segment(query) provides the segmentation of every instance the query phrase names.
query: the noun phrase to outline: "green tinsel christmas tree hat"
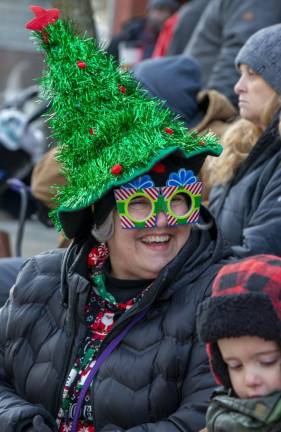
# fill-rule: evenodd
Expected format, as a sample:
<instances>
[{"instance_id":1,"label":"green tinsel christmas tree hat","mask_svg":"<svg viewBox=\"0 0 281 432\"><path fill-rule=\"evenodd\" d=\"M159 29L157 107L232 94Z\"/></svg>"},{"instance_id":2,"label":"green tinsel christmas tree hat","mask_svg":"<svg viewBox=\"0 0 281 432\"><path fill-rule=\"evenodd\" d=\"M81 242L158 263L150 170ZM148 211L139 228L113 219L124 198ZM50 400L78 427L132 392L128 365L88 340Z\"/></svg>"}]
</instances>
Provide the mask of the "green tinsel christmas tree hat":
<instances>
[{"instance_id":1,"label":"green tinsel christmas tree hat","mask_svg":"<svg viewBox=\"0 0 281 432\"><path fill-rule=\"evenodd\" d=\"M96 41L76 34L72 23L59 19L60 10L56 9L46 10L38 6L31 6L31 10L35 13L35 18L26 24L27 29L32 30L40 46L45 52L47 66L42 81L44 96L52 102L50 122L58 147L58 159L61 164L67 182L66 186L58 187L57 198L58 205L53 214L54 221L59 230L63 229L68 237L76 236L75 229L65 229L65 225L74 217L78 220L84 210L104 197L113 189L148 171L159 161L174 153L186 159L199 157L201 165L207 154L217 156L221 153L221 146L212 134L201 136L194 131L189 131L161 101L155 98L150 98L128 71L121 70L113 59L97 46Z\"/></svg>"}]
</instances>

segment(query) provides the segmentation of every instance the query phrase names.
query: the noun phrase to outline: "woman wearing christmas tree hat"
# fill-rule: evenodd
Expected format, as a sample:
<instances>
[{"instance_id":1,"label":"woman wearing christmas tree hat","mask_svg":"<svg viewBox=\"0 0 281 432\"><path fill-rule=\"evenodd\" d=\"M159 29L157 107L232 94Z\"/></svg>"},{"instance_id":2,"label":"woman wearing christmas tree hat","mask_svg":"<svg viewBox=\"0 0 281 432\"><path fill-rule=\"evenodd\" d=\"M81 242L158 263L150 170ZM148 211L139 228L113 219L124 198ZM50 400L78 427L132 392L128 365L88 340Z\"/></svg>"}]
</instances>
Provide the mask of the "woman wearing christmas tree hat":
<instances>
[{"instance_id":1,"label":"woman wearing christmas tree hat","mask_svg":"<svg viewBox=\"0 0 281 432\"><path fill-rule=\"evenodd\" d=\"M152 432L197 431L203 427L207 403L215 385L208 368L208 361L203 344L196 338L195 313L198 304L210 295L211 282L226 258L223 241L209 212L200 206L202 184L196 177L206 155L218 156L221 149L213 135L200 136L187 130L160 101L148 98L129 73L119 70L113 60L97 47L95 41L76 35L70 23L61 20L57 9L46 10L33 5L35 18L26 25L45 52L47 65L42 84L46 95L52 102L51 127L58 144L58 156L68 184L57 189L57 209L52 214L57 227L73 240L69 248L44 253L29 260L20 273L8 301L0 311L1 376L0 391L0 423L2 432L51 431L92 432L143 431Z\"/></svg>"}]
</instances>

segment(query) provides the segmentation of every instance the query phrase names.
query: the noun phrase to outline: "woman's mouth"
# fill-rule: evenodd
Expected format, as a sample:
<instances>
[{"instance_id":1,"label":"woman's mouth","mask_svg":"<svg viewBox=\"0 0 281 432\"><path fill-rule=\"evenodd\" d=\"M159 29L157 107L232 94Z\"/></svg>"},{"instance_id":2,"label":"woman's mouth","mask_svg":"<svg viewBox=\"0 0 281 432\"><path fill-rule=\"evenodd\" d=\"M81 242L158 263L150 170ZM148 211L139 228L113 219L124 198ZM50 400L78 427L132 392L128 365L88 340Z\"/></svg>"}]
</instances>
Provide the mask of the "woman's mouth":
<instances>
[{"instance_id":1,"label":"woman's mouth","mask_svg":"<svg viewBox=\"0 0 281 432\"><path fill-rule=\"evenodd\" d=\"M169 242L171 238L171 235L150 235L141 239L142 242L149 245L157 244L162 245L160 244L165 244Z\"/></svg>"}]
</instances>

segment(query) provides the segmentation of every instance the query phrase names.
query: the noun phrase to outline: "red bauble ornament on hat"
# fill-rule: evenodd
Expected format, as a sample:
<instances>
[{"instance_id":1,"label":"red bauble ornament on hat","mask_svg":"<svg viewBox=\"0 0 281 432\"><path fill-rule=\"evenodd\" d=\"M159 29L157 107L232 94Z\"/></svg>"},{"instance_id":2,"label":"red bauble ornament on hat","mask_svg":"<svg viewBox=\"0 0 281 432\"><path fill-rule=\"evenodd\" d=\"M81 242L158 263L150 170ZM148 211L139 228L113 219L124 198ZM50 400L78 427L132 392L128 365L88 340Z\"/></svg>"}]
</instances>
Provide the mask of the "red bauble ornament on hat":
<instances>
[{"instance_id":1,"label":"red bauble ornament on hat","mask_svg":"<svg viewBox=\"0 0 281 432\"><path fill-rule=\"evenodd\" d=\"M123 171L123 166L120 164L115 164L113 167L112 165L111 172L113 175L118 175L122 173Z\"/></svg>"}]
</instances>

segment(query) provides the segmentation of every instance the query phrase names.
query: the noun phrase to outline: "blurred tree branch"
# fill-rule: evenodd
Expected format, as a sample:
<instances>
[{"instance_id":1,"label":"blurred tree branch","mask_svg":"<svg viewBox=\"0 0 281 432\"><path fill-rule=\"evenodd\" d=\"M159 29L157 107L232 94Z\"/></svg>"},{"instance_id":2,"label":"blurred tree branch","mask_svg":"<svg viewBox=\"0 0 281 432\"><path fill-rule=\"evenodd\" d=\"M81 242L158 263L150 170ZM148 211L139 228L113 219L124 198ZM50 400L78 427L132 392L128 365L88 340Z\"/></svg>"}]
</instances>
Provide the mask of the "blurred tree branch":
<instances>
[{"instance_id":1,"label":"blurred tree branch","mask_svg":"<svg viewBox=\"0 0 281 432\"><path fill-rule=\"evenodd\" d=\"M62 14L62 18L70 18L74 20L77 24L82 32L86 30L89 36L96 36L96 30L94 18L94 12L91 4L91 0L53 0L52 3L53 7L60 9Z\"/></svg>"}]
</instances>

